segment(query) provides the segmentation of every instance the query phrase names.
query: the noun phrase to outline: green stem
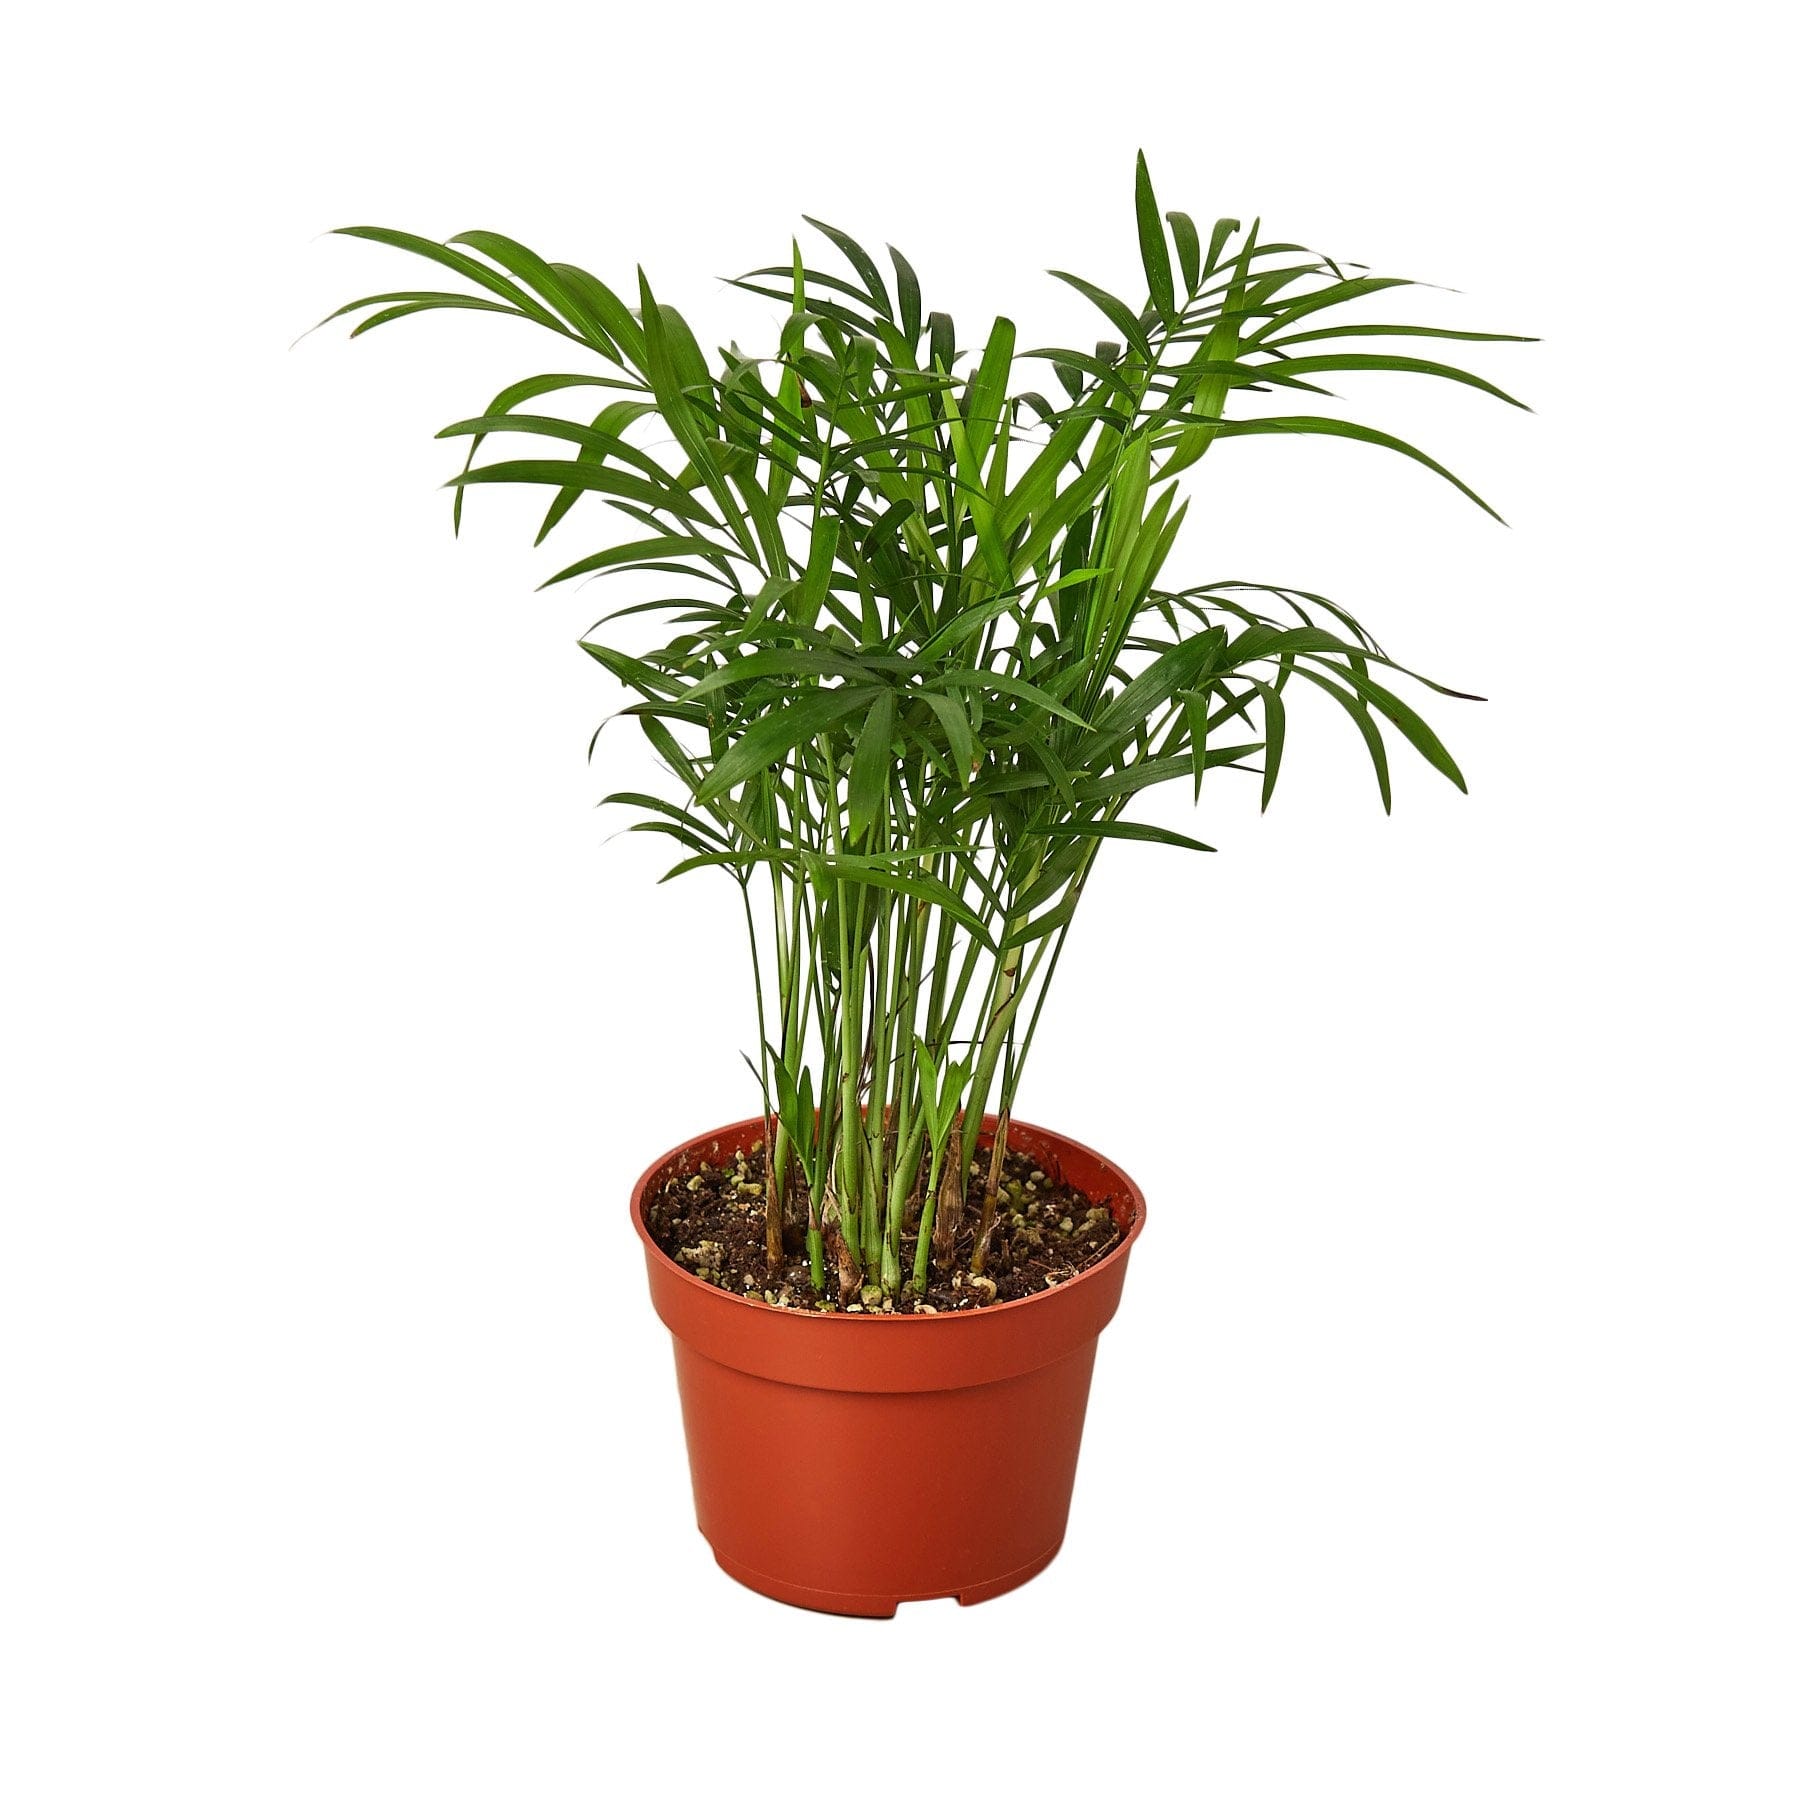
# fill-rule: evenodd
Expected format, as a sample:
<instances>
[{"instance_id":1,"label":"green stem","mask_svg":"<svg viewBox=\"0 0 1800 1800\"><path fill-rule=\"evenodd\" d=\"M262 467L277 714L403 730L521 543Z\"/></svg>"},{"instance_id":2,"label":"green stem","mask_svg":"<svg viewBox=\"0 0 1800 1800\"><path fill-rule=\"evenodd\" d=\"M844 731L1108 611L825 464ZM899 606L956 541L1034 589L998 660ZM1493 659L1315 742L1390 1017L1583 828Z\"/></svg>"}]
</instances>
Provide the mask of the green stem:
<instances>
[{"instance_id":1,"label":"green stem","mask_svg":"<svg viewBox=\"0 0 1800 1800\"><path fill-rule=\"evenodd\" d=\"M913 1285L916 1293L921 1296L927 1291L929 1279L929 1264L938 1193L943 1167L946 1141L933 1142L930 1170L920 1217L919 1232L914 1258Z\"/></svg>"},{"instance_id":2,"label":"green stem","mask_svg":"<svg viewBox=\"0 0 1800 1800\"><path fill-rule=\"evenodd\" d=\"M764 1106L764 1148L771 1148L771 1118L768 1100L770 1086L766 1021L757 931L749 895L748 875L739 885L749 937L759 1039L759 1068ZM765 1230L765 1258L771 1274L780 1268L783 1260L782 1229L782 1207L779 1185L770 1173L766 1172L764 1198Z\"/></svg>"}]
</instances>

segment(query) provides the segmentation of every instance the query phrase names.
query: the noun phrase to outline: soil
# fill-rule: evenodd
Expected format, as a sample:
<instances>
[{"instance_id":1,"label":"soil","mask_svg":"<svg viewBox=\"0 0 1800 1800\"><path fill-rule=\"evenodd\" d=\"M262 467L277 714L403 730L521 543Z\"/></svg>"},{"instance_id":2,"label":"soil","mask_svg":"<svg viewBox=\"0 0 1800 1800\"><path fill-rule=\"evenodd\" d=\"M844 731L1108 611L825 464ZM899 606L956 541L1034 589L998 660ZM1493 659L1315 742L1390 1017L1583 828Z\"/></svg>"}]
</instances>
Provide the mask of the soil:
<instances>
[{"instance_id":1,"label":"soil","mask_svg":"<svg viewBox=\"0 0 1800 1800\"><path fill-rule=\"evenodd\" d=\"M1065 1281L1105 1257L1123 1235L1107 1207L1093 1203L1021 1151L1007 1151L984 1279L968 1274L986 1188L989 1151L983 1146L968 1184L964 1220L949 1270L940 1272L934 1256L928 1292L921 1298L907 1284L891 1298L865 1290L840 1308L847 1312L955 1312L1023 1298ZM784 1265L775 1273L768 1269L765 1238L766 1159L761 1139L734 1157L720 1145L717 1163L703 1159L670 1172L645 1204L646 1224L658 1247L694 1276L751 1301L798 1310L839 1311L838 1289L830 1257L826 1257L826 1292L818 1295L811 1286L803 1231L790 1228L784 1239ZM903 1225L900 1265L909 1277L917 1241L916 1200Z\"/></svg>"}]
</instances>

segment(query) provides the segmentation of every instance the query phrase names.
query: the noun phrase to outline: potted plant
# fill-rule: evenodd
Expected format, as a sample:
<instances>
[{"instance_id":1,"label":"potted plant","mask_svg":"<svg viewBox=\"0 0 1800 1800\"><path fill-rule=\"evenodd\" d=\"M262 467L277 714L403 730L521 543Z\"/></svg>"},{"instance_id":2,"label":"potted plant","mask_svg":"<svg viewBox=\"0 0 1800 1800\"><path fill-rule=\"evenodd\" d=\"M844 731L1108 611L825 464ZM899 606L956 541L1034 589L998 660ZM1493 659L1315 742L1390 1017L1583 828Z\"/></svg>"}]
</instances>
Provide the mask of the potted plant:
<instances>
[{"instance_id":1,"label":"potted plant","mask_svg":"<svg viewBox=\"0 0 1800 1800\"><path fill-rule=\"evenodd\" d=\"M370 295L331 315L363 314L352 335L437 307L528 319L583 354L583 372L529 375L441 434L465 447L453 519L472 488L503 482L546 490L540 541L592 496L629 523L629 533L568 563L546 582L650 572L658 586L597 624L581 646L617 680L670 779L667 792L608 796L679 848L671 873L720 871L746 927L759 1111L655 1158L630 1197L658 1312L673 1332L699 1521L723 1567L761 1592L830 1611L889 1615L904 1598L998 1594L1042 1569L1062 1540L1097 1336L1115 1310L1145 1204L1131 1179L1101 1155L1013 1115L1050 983L1099 850L1118 837L1205 851L1198 839L1124 815L1142 790L1237 771L1276 791L1289 697L1315 691L1345 713L1388 804L1387 732L1461 788L1464 778L1432 728L1392 687L1399 667L1345 610L1318 595L1239 581L1170 588L1160 580L1187 513L1177 485L1220 441L1264 433L1332 434L1408 455L1486 504L1417 448L1375 429L1305 410L1231 416L1233 394L1316 395L1322 376L1396 370L1502 392L1464 369L1382 347L1399 338L1496 340L1500 335L1338 319L1344 304L1398 285L1222 220L1204 235L1183 212L1161 213L1140 154L1135 213L1148 298L1140 305L1061 273L1104 316L1109 336L1092 347L1019 351L1009 318L966 347L898 250L885 267L843 231L811 222L842 261L822 270L801 253L735 284L785 310L767 354L723 348L714 362L640 270L634 305L587 271L478 230L442 243L369 226L350 230L438 264L464 285ZM477 460L501 436L531 440L523 456ZM582 422L542 406L587 399Z\"/></svg>"}]
</instances>

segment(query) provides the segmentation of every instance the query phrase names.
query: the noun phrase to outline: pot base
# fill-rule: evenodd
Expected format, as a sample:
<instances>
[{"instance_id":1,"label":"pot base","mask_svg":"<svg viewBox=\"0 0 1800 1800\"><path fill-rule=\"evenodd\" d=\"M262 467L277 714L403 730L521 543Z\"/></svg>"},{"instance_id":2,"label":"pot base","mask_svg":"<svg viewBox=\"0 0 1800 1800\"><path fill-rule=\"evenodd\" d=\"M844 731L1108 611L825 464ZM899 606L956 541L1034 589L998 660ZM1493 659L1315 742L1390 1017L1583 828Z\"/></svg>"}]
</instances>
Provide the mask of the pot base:
<instances>
[{"instance_id":1,"label":"pot base","mask_svg":"<svg viewBox=\"0 0 1800 1800\"><path fill-rule=\"evenodd\" d=\"M799 1608L844 1616L892 1619L901 1603L953 1598L962 1606L971 1606L1002 1595L1026 1583L1049 1565L1061 1548L1060 1541L1049 1550L1006 1575L957 1591L932 1591L882 1595L835 1592L808 1587L763 1574L744 1565L712 1545L715 1562L732 1579L762 1595Z\"/></svg>"}]
</instances>

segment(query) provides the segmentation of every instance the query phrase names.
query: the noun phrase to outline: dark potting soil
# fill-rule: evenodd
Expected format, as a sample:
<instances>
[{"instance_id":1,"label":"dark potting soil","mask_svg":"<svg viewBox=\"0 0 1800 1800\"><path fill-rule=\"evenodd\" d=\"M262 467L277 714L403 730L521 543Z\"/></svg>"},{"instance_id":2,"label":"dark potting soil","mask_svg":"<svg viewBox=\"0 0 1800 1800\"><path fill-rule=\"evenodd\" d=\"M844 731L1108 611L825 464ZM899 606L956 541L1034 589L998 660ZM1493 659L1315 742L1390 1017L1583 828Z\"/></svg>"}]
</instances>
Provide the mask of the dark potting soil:
<instances>
[{"instance_id":1,"label":"dark potting soil","mask_svg":"<svg viewBox=\"0 0 1800 1800\"><path fill-rule=\"evenodd\" d=\"M934 1258L928 1290L922 1301L909 1287L917 1238L916 1200L904 1221L900 1265L909 1283L890 1299L869 1302L858 1292L842 1304L831 1256L825 1258L825 1293L814 1293L802 1229L791 1224L784 1236L784 1261L779 1271L769 1271L765 1235L766 1160L761 1140L734 1156L717 1144L714 1159L704 1158L667 1175L660 1190L646 1197L646 1223L657 1246L696 1277L752 1302L805 1310L951 1312L1020 1299L1065 1281L1106 1256L1122 1238L1111 1212L1059 1180L1020 1150L1007 1151L983 1280L967 1274L987 1184L988 1150L981 1150L967 1187L964 1220L949 1271L940 1271Z\"/></svg>"}]
</instances>

